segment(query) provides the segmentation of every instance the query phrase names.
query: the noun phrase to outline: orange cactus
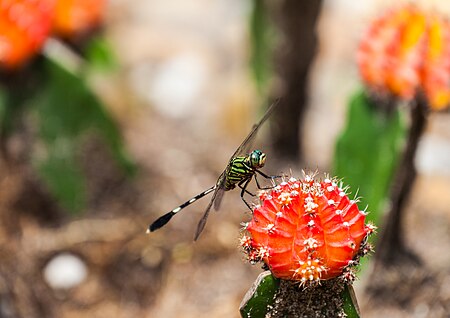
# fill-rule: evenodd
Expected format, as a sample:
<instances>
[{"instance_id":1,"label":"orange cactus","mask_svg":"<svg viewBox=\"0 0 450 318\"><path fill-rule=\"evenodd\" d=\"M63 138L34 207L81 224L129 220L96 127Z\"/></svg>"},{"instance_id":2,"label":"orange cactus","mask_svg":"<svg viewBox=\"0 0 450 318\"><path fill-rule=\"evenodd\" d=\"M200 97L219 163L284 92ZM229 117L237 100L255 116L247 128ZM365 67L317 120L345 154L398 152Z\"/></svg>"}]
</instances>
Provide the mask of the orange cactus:
<instances>
[{"instance_id":1,"label":"orange cactus","mask_svg":"<svg viewBox=\"0 0 450 318\"><path fill-rule=\"evenodd\" d=\"M368 235L374 231L374 226L365 224L365 213L359 210L355 201L348 198L343 189L338 186L335 180L326 179L322 181L316 181L312 176L306 175L302 181L291 178L288 182L283 182L271 190L261 192L259 197L261 202L253 211L253 219L245 226L251 237L244 235L240 242L251 263L263 260L275 276L283 279L297 281L303 285L315 283L342 275L347 281L352 281L354 277L351 267L357 264L359 257L371 250L366 239Z\"/></svg>"},{"instance_id":2,"label":"orange cactus","mask_svg":"<svg viewBox=\"0 0 450 318\"><path fill-rule=\"evenodd\" d=\"M438 110L448 107L450 102L450 24L442 18L434 14L426 14L413 5L408 5L399 9L389 12L374 20L360 43L358 51L358 62L361 75L366 84L375 92L384 95L392 95L408 101L423 95L432 109Z\"/></svg>"},{"instance_id":3,"label":"orange cactus","mask_svg":"<svg viewBox=\"0 0 450 318\"><path fill-rule=\"evenodd\" d=\"M427 41L428 43L428 49L425 53L424 65L421 74L421 78L423 85L423 89L433 109L438 110L446 108L450 105L450 22L439 20L437 17L432 19L429 24L429 29Z\"/></svg>"},{"instance_id":4,"label":"orange cactus","mask_svg":"<svg viewBox=\"0 0 450 318\"><path fill-rule=\"evenodd\" d=\"M102 19L104 10L106 4L106 0L56 0L55 16L53 22L53 27L54 33L62 37L69 38L86 32L98 26Z\"/></svg>"},{"instance_id":5,"label":"orange cactus","mask_svg":"<svg viewBox=\"0 0 450 318\"><path fill-rule=\"evenodd\" d=\"M28 60L39 51L44 42L48 36L51 26L51 18L53 10L53 0L0 0L0 67L11 69L17 68Z\"/></svg>"}]
</instances>

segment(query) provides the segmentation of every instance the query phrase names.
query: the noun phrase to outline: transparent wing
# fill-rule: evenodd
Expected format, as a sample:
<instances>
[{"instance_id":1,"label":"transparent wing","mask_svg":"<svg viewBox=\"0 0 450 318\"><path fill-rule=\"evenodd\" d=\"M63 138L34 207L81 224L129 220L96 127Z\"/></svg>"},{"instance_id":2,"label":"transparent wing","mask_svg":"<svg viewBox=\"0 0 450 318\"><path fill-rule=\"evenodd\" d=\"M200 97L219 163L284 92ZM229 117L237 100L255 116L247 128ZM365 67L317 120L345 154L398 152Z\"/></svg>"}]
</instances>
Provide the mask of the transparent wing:
<instances>
[{"instance_id":1,"label":"transparent wing","mask_svg":"<svg viewBox=\"0 0 450 318\"><path fill-rule=\"evenodd\" d=\"M217 186L218 188L216 196L214 200L214 209L217 211L220 207L225 191L225 181L227 173L228 173L230 164L228 163L227 167L223 173L220 176L217 182Z\"/></svg>"},{"instance_id":2,"label":"transparent wing","mask_svg":"<svg viewBox=\"0 0 450 318\"><path fill-rule=\"evenodd\" d=\"M206 209L203 215L198 224L196 232L194 239L194 241L196 241L202 232L205 226L212 206L217 197L219 192L222 192L221 196L223 196L224 188L219 188L219 186L216 186L216 188L213 194L213 196Z\"/></svg>"},{"instance_id":3,"label":"transparent wing","mask_svg":"<svg viewBox=\"0 0 450 318\"><path fill-rule=\"evenodd\" d=\"M255 124L250 132L246 137L244 140L230 158L229 162L235 157L240 154L249 152L249 149L259 129L262 125L270 116L273 111L279 103L279 100L277 100L269 106L269 107L263 116L258 123Z\"/></svg>"},{"instance_id":4,"label":"transparent wing","mask_svg":"<svg viewBox=\"0 0 450 318\"><path fill-rule=\"evenodd\" d=\"M246 153L248 152L252 142L262 124L268 119L275 108L279 104L279 100L277 100L269 107L259 122L255 124L250 132L243 141L230 158L226 168L219 177L216 183L216 187L212 197L203 215L198 224L196 233L194 239L196 241L202 232L205 226L211 209L214 203L214 209L218 210L221 204L225 190L225 184L227 172L229 171L230 165L231 160L238 155L245 152Z\"/></svg>"},{"instance_id":5,"label":"transparent wing","mask_svg":"<svg viewBox=\"0 0 450 318\"><path fill-rule=\"evenodd\" d=\"M277 100L268 108L264 115L260 120L260 121L253 126L252 129L241 144L229 159L226 169L222 173L219 178L216 184L218 188L215 194L215 196L212 200L214 203L214 209L217 210L219 209L223 198L226 178L230 169L230 165L233 158L242 153L248 153L253 140L262 124L268 119L275 108L278 104L280 100Z\"/></svg>"}]
</instances>

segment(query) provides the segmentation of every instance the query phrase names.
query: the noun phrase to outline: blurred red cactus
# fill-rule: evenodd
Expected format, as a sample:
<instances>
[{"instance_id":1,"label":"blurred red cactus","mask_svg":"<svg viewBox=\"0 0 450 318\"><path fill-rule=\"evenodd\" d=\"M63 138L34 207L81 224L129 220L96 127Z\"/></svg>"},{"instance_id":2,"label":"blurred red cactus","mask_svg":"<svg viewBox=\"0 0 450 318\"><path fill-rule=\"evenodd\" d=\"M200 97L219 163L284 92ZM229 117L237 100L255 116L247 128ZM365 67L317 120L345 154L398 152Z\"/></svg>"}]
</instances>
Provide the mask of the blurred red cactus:
<instances>
[{"instance_id":1,"label":"blurred red cactus","mask_svg":"<svg viewBox=\"0 0 450 318\"><path fill-rule=\"evenodd\" d=\"M53 0L0 0L0 67L9 69L13 69L18 67L27 61L38 52L46 39L51 29L51 20L53 12Z\"/></svg>"},{"instance_id":2,"label":"blurred red cactus","mask_svg":"<svg viewBox=\"0 0 450 318\"><path fill-rule=\"evenodd\" d=\"M432 109L438 110L448 107L450 102L450 23L436 14L426 14L413 5L407 5L396 10L390 11L373 21L360 43L358 54L358 60L361 76L366 83L374 92L384 95L393 95L405 100L411 100L422 94Z\"/></svg>"},{"instance_id":3,"label":"blurred red cactus","mask_svg":"<svg viewBox=\"0 0 450 318\"><path fill-rule=\"evenodd\" d=\"M259 195L261 204L254 209L252 220L245 226L251 237L244 235L240 243L248 255L249 260L253 263L263 260L275 276L283 279L298 281L303 285L316 283L322 280L333 278L340 275L347 280L354 280L354 275L350 268L356 264L361 255L368 252L370 248L366 241L366 236L374 231L374 226L365 224L365 213L359 210L355 201L349 199L344 190L337 185L336 180L326 179L322 181L316 181L311 175L306 175L302 181L292 178L287 182L283 182L271 190L264 191Z\"/></svg>"},{"instance_id":4,"label":"blurred red cactus","mask_svg":"<svg viewBox=\"0 0 450 318\"><path fill-rule=\"evenodd\" d=\"M105 0L56 0L55 15L53 22L53 29L54 33L62 37L69 38L82 34L98 26L102 19L106 2Z\"/></svg>"}]
</instances>

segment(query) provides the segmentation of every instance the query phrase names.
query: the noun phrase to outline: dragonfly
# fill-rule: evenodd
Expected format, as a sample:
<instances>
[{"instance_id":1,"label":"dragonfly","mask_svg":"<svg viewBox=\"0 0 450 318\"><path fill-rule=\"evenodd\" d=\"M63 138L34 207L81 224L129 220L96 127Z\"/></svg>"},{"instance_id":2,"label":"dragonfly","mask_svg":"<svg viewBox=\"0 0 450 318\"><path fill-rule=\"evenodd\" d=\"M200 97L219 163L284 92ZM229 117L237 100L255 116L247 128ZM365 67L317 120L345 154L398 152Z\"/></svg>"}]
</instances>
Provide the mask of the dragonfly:
<instances>
[{"instance_id":1,"label":"dragonfly","mask_svg":"<svg viewBox=\"0 0 450 318\"><path fill-rule=\"evenodd\" d=\"M197 226L194 241L198 239L206 224L210 212L213 205L215 210L219 209L225 192L234 189L237 185L241 190L241 198L250 210L252 209L249 203L245 200L244 195L246 193L252 196L255 196L247 190L247 186L253 178L255 179L258 189L266 189L259 184L256 173L267 179L273 179L279 176L269 176L259 170L265 165L266 154L259 150L254 150L249 152L251 145L259 129L262 125L270 116L275 108L279 103L275 101L267 110L259 122L254 125L249 133L230 158L225 169L220 175L214 185L158 218L148 228L147 233L152 232L164 226L177 214L185 208L212 192L212 197L204 213Z\"/></svg>"}]
</instances>

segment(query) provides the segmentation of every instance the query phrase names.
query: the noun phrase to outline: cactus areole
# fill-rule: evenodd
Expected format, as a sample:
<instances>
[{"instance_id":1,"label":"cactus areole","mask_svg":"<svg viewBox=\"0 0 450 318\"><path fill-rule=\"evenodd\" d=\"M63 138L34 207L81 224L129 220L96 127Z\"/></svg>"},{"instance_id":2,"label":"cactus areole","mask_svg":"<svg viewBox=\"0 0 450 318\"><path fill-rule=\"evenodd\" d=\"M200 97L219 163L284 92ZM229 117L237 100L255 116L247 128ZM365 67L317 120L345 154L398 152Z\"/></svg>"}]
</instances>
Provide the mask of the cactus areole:
<instances>
[{"instance_id":1,"label":"cactus areole","mask_svg":"<svg viewBox=\"0 0 450 318\"><path fill-rule=\"evenodd\" d=\"M306 175L301 181L291 177L288 181L283 181L272 189L263 191L259 193L260 204L254 208L252 220L244 226L250 235L244 234L241 240L241 244L252 264L262 261L268 266L274 276L282 279L296 281L305 286L317 283L324 280L342 276L344 280L351 282L356 278L352 268L357 264L360 257L370 251L370 247L367 241L367 236L375 230L374 226L365 224L365 212L359 210L356 200L349 199L344 188L338 185L336 179L326 178L320 181L316 181L313 175Z\"/></svg>"}]
</instances>

